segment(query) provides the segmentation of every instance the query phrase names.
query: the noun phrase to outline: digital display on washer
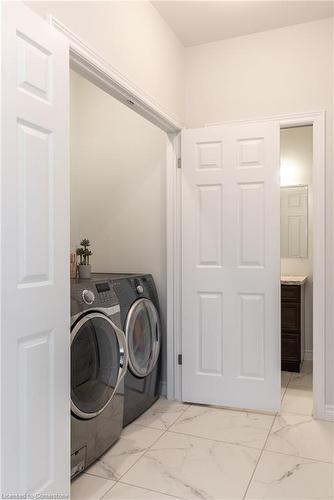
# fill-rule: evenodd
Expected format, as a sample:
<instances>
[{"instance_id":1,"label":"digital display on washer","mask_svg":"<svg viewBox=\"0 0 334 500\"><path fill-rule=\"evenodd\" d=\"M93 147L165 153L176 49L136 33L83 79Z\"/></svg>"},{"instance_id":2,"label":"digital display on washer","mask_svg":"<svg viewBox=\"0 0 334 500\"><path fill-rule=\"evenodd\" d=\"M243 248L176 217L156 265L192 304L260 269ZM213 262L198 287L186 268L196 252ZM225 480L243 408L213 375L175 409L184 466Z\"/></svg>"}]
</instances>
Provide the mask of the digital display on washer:
<instances>
[{"instance_id":1,"label":"digital display on washer","mask_svg":"<svg viewBox=\"0 0 334 500\"><path fill-rule=\"evenodd\" d=\"M110 289L108 282L107 284L107 282L105 283L100 283L96 284L97 291L100 293L106 292L111 290Z\"/></svg>"}]
</instances>

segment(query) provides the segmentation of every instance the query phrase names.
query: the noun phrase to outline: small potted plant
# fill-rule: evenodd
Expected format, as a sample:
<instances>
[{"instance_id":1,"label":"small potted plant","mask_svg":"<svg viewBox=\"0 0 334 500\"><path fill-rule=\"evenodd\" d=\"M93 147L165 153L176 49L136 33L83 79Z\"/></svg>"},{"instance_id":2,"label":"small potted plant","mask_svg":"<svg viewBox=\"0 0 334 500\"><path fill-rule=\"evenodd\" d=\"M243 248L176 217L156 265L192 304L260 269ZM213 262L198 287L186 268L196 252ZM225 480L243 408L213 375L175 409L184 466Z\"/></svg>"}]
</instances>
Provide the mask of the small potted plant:
<instances>
[{"instance_id":1,"label":"small potted plant","mask_svg":"<svg viewBox=\"0 0 334 500\"><path fill-rule=\"evenodd\" d=\"M77 247L76 253L79 258L78 270L79 278L85 279L89 279L91 275L91 266L89 262L91 254L93 253L89 250L90 245L90 241L86 238L85 238L81 241L80 245L81 245L78 249Z\"/></svg>"}]
</instances>

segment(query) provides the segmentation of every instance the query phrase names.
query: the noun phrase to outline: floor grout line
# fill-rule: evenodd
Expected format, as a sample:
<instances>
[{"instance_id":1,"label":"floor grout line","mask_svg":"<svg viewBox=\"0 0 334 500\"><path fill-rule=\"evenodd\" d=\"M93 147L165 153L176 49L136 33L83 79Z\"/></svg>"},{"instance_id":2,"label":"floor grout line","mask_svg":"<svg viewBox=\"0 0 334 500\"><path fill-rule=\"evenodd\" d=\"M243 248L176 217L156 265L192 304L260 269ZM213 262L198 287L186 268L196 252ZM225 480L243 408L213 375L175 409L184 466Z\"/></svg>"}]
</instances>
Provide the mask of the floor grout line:
<instances>
[{"instance_id":1,"label":"floor grout line","mask_svg":"<svg viewBox=\"0 0 334 500\"><path fill-rule=\"evenodd\" d=\"M135 425L137 426L160 431L164 431L168 430L171 426L175 424L178 419L187 411L190 406L191 405L187 405L187 407L181 411L179 412L174 412L176 413L180 413L180 415L178 415L175 421L166 428L153 427L152 425L147 425L140 423L138 423L135 421L132 422L131 425ZM165 413L169 413L167 412L161 412L162 414Z\"/></svg>"},{"instance_id":2,"label":"floor grout line","mask_svg":"<svg viewBox=\"0 0 334 500\"><path fill-rule=\"evenodd\" d=\"M161 434L155 439L149 447L142 450L142 453L130 467L117 478L115 477L110 478L110 477L106 478L105 476L99 475L97 474L99 473L84 472L87 474L101 479L113 481L116 483L131 469L133 465L135 465L146 452L149 448L155 444L165 432L166 431L156 429L148 428L151 430L160 431ZM100 462L103 456L103 454L95 463ZM144 429L149 429L146 427L140 426ZM107 453L109 452L112 447L106 452ZM141 453L137 451L136 453ZM88 470L89 472L89 467Z\"/></svg>"},{"instance_id":3,"label":"floor grout line","mask_svg":"<svg viewBox=\"0 0 334 500\"><path fill-rule=\"evenodd\" d=\"M113 482L115 483L105 492L103 496L99 498L99 500L103 500L103 497L104 499L106 495L116 486L117 482Z\"/></svg>"},{"instance_id":4,"label":"floor grout line","mask_svg":"<svg viewBox=\"0 0 334 500\"><path fill-rule=\"evenodd\" d=\"M164 435L166 431L162 431L161 429L162 434L156 438L148 448L146 448L143 452L128 469L120 475L118 479L108 479L115 482L116 483L118 483L127 472L129 472L132 467L140 460L151 447L152 446ZM106 479L106 478L102 476L98 476L95 474L90 474L100 478Z\"/></svg>"},{"instance_id":5,"label":"floor grout line","mask_svg":"<svg viewBox=\"0 0 334 500\"><path fill-rule=\"evenodd\" d=\"M166 430L158 429L154 429L163 431L158 438L145 450L143 454L141 454L135 462L116 480L112 480L116 482L111 486L111 488L98 500L103 500L103 499L107 493L111 491L111 489L119 483L124 484L128 484L131 486L135 486L137 485L132 485L129 483L122 483L121 479L135 466L142 457L144 457L147 452L168 430L168 427ZM138 425L139 424L135 424L133 421L134 425ZM140 427L144 427L146 426L142 426Z\"/></svg>"},{"instance_id":6,"label":"floor grout line","mask_svg":"<svg viewBox=\"0 0 334 500\"><path fill-rule=\"evenodd\" d=\"M167 433L169 429L181 416L184 412L186 410L183 410L173 423L169 425L166 429L154 429L156 430L160 430L162 433L149 447L145 449L144 453L132 464L126 472L124 472L116 482L120 482L121 480L124 476L126 474L137 464L140 459L144 457L149 450Z\"/></svg>"},{"instance_id":7,"label":"floor grout line","mask_svg":"<svg viewBox=\"0 0 334 500\"><path fill-rule=\"evenodd\" d=\"M138 463L138 461L142 459L151 448L154 445L158 442L160 438L161 438L165 435L168 430L167 428L165 431L163 431L161 435L146 449L145 450L141 456L127 469L127 471L122 474L119 479L116 480L116 483L121 482L122 478Z\"/></svg>"},{"instance_id":8,"label":"floor grout line","mask_svg":"<svg viewBox=\"0 0 334 500\"><path fill-rule=\"evenodd\" d=\"M126 483L125 481L122 481L122 478L137 464L158 441L168 432L170 427L176 423L177 421L183 414L188 408L187 406L180 414L173 423L168 426L165 430L159 429L159 430L163 431L161 435L152 443L136 461L131 465L127 471L123 473L113 486L114 486L119 483L123 484L127 484L130 486L138 487L137 486L130 483ZM156 493L160 493L165 494L165 493L158 490L149 490ZM149 489L147 488L141 487L143 488L141 489ZM175 498L179 498L181 497L177 497Z\"/></svg>"},{"instance_id":9,"label":"floor grout line","mask_svg":"<svg viewBox=\"0 0 334 500\"><path fill-rule=\"evenodd\" d=\"M261 447L257 447L246 444L234 442L232 442L224 440L220 440L213 438L205 437L194 434L191 434L183 432L176 431L172 429L169 429L165 432L168 432L174 434L192 437L200 439L217 443L225 444L233 446L237 446L250 449L257 450L257 451L262 450L262 445ZM277 415L273 416L273 421L275 420L276 416ZM270 425L269 429L271 429L273 422Z\"/></svg>"},{"instance_id":10,"label":"floor grout line","mask_svg":"<svg viewBox=\"0 0 334 500\"><path fill-rule=\"evenodd\" d=\"M179 495L170 495L166 493L162 492L158 490L154 490L154 489L141 486L132 484L125 481L120 481L122 480L118 481L119 484L124 485L130 486L132 487L141 489L153 492L154 493L158 493L164 495L168 498L176 498L182 500L186 500L182 497L177 496Z\"/></svg>"},{"instance_id":11,"label":"floor grout line","mask_svg":"<svg viewBox=\"0 0 334 500\"><path fill-rule=\"evenodd\" d=\"M85 470L83 473L101 479L109 481L113 481L115 483L108 491L117 483L121 480L126 473L141 459L152 446L156 443L183 414L188 409L190 405L184 405L185 407L179 413L180 413L177 417L174 422L173 422L165 429L150 427L139 424L134 421L129 425L137 426L144 429L148 429L158 431L161 433L152 443L149 447L147 447L134 463L117 479L115 478L107 478L103 476L96 473L89 472ZM100 457L96 462L97 462L102 458ZM163 413L169 413L167 412L160 412ZM102 497L98 500L102 500Z\"/></svg>"},{"instance_id":12,"label":"floor grout line","mask_svg":"<svg viewBox=\"0 0 334 500\"><path fill-rule=\"evenodd\" d=\"M292 457L297 459L306 460L313 462L321 463L334 466L334 462L327 461L325 460L321 460L303 456L298 455L294 454L290 454L275 450L269 449L264 449L263 451L268 453L272 453L282 455L288 457Z\"/></svg>"},{"instance_id":13,"label":"floor grout line","mask_svg":"<svg viewBox=\"0 0 334 500\"><path fill-rule=\"evenodd\" d=\"M287 389L287 387L285 387L282 395L281 396L281 405L282 407L283 400L285 396Z\"/></svg>"},{"instance_id":14,"label":"floor grout line","mask_svg":"<svg viewBox=\"0 0 334 500\"><path fill-rule=\"evenodd\" d=\"M252 474L249 481L244 494L243 496L243 500L245 500L247 494L252 481L255 475L255 473L258 467L258 465L264 452L266 444L268 440L276 418L275 416L271 425L266 439L255 466Z\"/></svg>"},{"instance_id":15,"label":"floor grout line","mask_svg":"<svg viewBox=\"0 0 334 500\"><path fill-rule=\"evenodd\" d=\"M290 375L287 383L285 387L284 388L283 394L281 396L281 405L282 407L283 400L289 385L289 384L291 380L292 374L291 372L287 372L285 372L290 374L288 375Z\"/></svg>"},{"instance_id":16,"label":"floor grout line","mask_svg":"<svg viewBox=\"0 0 334 500\"><path fill-rule=\"evenodd\" d=\"M73 480L80 480L84 475L92 476L98 479L101 479L107 482L111 482L113 483L109 489L100 497L98 498L94 498L94 500L102 500L105 496L106 494L110 492L112 488L116 485L116 482L114 480L108 479L102 477L87 473L88 472L84 471ZM73 482L71 480L70 488L72 488L72 486ZM70 499L71 497L71 492L70 494Z\"/></svg>"},{"instance_id":17,"label":"floor grout line","mask_svg":"<svg viewBox=\"0 0 334 500\"><path fill-rule=\"evenodd\" d=\"M88 475L91 476L106 480L113 481L115 482L117 480L113 479L107 478L101 475L96 474L98 473L93 473L85 471L83 473ZM93 465L96 463L94 462L92 465Z\"/></svg>"},{"instance_id":18,"label":"floor grout line","mask_svg":"<svg viewBox=\"0 0 334 500\"><path fill-rule=\"evenodd\" d=\"M302 413L295 411L283 410L283 403L284 399L287 394L288 389L293 389L301 391L310 392L312 395L312 400L313 398L313 385L311 389L304 387L306 388L300 387L292 387L291 384L298 379L299 375L301 377L309 375L313 375L313 371L312 369L310 373L304 373L302 372L305 361L303 361L300 372L285 372L290 374L290 376L282 397L281 398L281 408L279 414L280 415L288 413L288 414L305 416L313 418L313 407L311 413Z\"/></svg>"}]
</instances>

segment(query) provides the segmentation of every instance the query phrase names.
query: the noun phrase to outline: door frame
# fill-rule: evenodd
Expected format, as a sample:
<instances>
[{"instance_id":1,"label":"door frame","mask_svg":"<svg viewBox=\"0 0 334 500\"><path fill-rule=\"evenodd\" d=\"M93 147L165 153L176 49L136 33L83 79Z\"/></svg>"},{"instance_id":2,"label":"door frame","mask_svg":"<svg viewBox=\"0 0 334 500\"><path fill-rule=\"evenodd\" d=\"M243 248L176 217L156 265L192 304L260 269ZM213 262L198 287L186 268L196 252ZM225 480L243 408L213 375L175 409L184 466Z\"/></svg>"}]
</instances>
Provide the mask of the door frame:
<instances>
[{"instance_id":1,"label":"door frame","mask_svg":"<svg viewBox=\"0 0 334 500\"><path fill-rule=\"evenodd\" d=\"M289 114L243 120L238 120L205 124L205 127L232 124L250 123L266 121L274 121L276 126L276 138L279 148L280 142L280 129L309 125L313 125L313 163L312 168L313 182L312 186L313 196L313 224L318 230L313 232L313 331L313 415L317 418L329 420L333 419L332 409L326 407L325 396L325 312L326 285L325 276L325 154L325 125L326 111L322 111ZM181 376L180 367L176 367L174 378L174 393L169 395L178 399L182 399L181 386ZM175 229L176 238L174 259L176 264L181 262L180 232ZM181 349L182 342L180 324L175 322L174 343ZM179 300L175 305L175 317L181 317L181 305ZM180 214L180 198L178 193L175 197L178 203L177 210ZM180 190L181 182L180 179L176 189ZM175 221L180 225L180 217ZM180 282L178 292L180 294L181 286ZM169 339L170 343L174 339Z\"/></svg>"},{"instance_id":2,"label":"door frame","mask_svg":"<svg viewBox=\"0 0 334 500\"><path fill-rule=\"evenodd\" d=\"M178 160L180 156L180 132L182 128L177 119L157 105L153 98L146 93L102 57L97 51L93 49L74 32L54 16L50 14L46 17L48 23L67 37L69 44L71 68L95 85L166 132L166 226L167 260L166 264L167 276L166 288L167 292L166 335L168 345L166 365L167 369L167 381L162 381L160 389L161 393L171 399L181 399L181 392L178 392L179 382L179 373L177 363L177 358L180 327L180 271L179 258L181 251L179 245L180 237L179 209L180 205L179 194L180 173Z\"/></svg>"},{"instance_id":3,"label":"door frame","mask_svg":"<svg viewBox=\"0 0 334 500\"><path fill-rule=\"evenodd\" d=\"M313 129L312 197L313 202L312 225L317 229L312 231L312 258L313 280L313 415L317 418L331 420L333 417L326 407L325 392L326 381L325 376L326 365L325 352L326 333L325 316L326 285L325 272L326 265L325 254L325 142L325 111L308 113L279 117L277 125L277 134L283 128L287 128L311 125Z\"/></svg>"},{"instance_id":4,"label":"door frame","mask_svg":"<svg viewBox=\"0 0 334 500\"><path fill-rule=\"evenodd\" d=\"M64 24L52 15L48 15L47 18L49 24L66 36L69 42L70 58L70 66L88 80L115 98L165 131L169 134L174 134L180 131L182 127L174 116L157 105L153 98L147 94L133 82L108 62L105 58L92 48L74 32Z\"/></svg>"},{"instance_id":5,"label":"door frame","mask_svg":"<svg viewBox=\"0 0 334 500\"><path fill-rule=\"evenodd\" d=\"M162 391L170 399L182 400L181 380L182 374L181 367L178 363L178 355L182 353L181 316L182 312L181 295L181 172L179 160L181 156L180 139L181 124L172 116L155 103L154 99L123 75L70 29L55 17L49 14L48 19L49 24L64 34L69 40L71 67L93 83L162 129L166 132L166 188L167 276L167 310L166 323L168 348L167 353L167 387L161 387ZM325 396L325 299L326 295L325 284L325 111L321 111L298 113L257 118L250 120L242 120L205 124L205 126L210 126L234 123L242 123L272 120L276 122L278 144L280 128L308 125L313 125L313 172L318 172L313 178L314 205L313 210L313 222L318 231L313 233L313 349L314 373L313 391L314 397L314 415L319 418L333 419L331 408L326 411Z\"/></svg>"}]
</instances>

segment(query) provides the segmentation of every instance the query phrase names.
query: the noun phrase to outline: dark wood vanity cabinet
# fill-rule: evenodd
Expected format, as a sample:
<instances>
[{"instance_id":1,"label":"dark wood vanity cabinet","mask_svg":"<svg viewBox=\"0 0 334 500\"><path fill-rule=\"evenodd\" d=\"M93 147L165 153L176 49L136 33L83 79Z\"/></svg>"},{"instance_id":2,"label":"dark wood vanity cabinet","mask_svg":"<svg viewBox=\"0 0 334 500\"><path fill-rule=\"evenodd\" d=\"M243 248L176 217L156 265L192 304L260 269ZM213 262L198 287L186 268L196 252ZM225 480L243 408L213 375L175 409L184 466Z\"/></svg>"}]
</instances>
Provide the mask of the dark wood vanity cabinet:
<instances>
[{"instance_id":1,"label":"dark wood vanity cabinet","mask_svg":"<svg viewBox=\"0 0 334 500\"><path fill-rule=\"evenodd\" d=\"M304 346L304 284L286 284L282 283L281 286L281 370L288 371L299 372L303 360Z\"/></svg>"}]
</instances>

